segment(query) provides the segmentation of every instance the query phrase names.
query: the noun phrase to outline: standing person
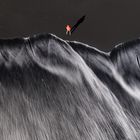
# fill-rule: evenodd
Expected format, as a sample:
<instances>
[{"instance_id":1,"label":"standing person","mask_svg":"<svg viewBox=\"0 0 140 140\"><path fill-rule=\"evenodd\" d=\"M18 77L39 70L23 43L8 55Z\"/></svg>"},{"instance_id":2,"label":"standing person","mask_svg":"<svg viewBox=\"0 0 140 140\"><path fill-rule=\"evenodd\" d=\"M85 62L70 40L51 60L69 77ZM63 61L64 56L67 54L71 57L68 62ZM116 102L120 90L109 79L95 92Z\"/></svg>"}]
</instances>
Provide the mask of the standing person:
<instances>
[{"instance_id":1,"label":"standing person","mask_svg":"<svg viewBox=\"0 0 140 140\"><path fill-rule=\"evenodd\" d=\"M67 25L66 28L66 35L69 35L67 34L71 35L71 29L70 25Z\"/></svg>"}]
</instances>

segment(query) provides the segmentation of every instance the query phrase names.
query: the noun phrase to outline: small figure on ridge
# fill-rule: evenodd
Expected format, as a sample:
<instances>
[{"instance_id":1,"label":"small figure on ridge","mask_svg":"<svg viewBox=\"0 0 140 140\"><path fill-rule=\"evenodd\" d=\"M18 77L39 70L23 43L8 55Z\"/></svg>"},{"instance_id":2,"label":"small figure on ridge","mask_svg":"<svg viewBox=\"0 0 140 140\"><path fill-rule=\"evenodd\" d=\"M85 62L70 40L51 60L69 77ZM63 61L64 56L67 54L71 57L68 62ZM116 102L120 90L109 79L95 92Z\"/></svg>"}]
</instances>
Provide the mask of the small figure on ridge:
<instances>
[{"instance_id":1,"label":"small figure on ridge","mask_svg":"<svg viewBox=\"0 0 140 140\"><path fill-rule=\"evenodd\" d=\"M66 35L69 35L67 34L71 35L71 29L70 25L67 25L66 28Z\"/></svg>"}]
</instances>

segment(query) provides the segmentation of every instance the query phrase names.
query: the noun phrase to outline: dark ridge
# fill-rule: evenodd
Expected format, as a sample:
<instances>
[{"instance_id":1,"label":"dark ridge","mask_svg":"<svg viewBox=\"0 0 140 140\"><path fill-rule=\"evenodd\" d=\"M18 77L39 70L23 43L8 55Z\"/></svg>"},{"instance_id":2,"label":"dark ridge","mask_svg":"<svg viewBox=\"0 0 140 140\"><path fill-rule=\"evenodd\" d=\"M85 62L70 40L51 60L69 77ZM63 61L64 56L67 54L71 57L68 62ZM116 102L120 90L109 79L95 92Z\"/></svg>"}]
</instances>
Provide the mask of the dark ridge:
<instances>
[{"instance_id":1,"label":"dark ridge","mask_svg":"<svg viewBox=\"0 0 140 140\"><path fill-rule=\"evenodd\" d=\"M140 39L136 39L136 40L125 42L127 43L123 43L119 45L118 45L111 51L110 56L111 61L113 62L116 68L122 76L123 76L127 83L131 85L132 81L135 79L136 84L138 84L140 79L139 71L140 73L139 64L139 59L138 59L140 55Z\"/></svg>"},{"instance_id":2,"label":"dark ridge","mask_svg":"<svg viewBox=\"0 0 140 140\"><path fill-rule=\"evenodd\" d=\"M140 140L140 100L139 89L140 77L139 72L140 41L139 39L121 44L114 48L111 52L105 53L91 46L75 41L66 41L52 34L45 34L45 33L27 37L12 39L0 39L0 125L0 139L5 140L39 140L82 140L80 139L87 140L91 139L102 140L129 140Z\"/></svg>"}]
</instances>

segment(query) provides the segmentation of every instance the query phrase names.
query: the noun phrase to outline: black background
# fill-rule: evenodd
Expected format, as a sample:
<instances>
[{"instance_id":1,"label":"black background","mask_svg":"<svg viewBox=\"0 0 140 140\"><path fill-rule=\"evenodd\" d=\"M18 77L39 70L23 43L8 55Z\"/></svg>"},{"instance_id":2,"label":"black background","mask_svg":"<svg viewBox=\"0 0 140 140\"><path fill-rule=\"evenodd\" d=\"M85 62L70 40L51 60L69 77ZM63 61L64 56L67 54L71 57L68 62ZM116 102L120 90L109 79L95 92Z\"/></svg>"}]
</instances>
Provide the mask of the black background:
<instances>
[{"instance_id":1,"label":"black background","mask_svg":"<svg viewBox=\"0 0 140 140\"><path fill-rule=\"evenodd\" d=\"M93 46L101 50L109 51L112 48L119 43L129 40L135 39L140 36L140 0L21 0L0 0L0 38L8 38L28 36L38 33L52 33L64 39L71 40L75 40L83 42ZM77 19L86 14L87 15L86 20L81 24L76 32L71 36L66 36L65 32L65 28L66 24L73 25L77 20Z\"/></svg>"}]
</instances>

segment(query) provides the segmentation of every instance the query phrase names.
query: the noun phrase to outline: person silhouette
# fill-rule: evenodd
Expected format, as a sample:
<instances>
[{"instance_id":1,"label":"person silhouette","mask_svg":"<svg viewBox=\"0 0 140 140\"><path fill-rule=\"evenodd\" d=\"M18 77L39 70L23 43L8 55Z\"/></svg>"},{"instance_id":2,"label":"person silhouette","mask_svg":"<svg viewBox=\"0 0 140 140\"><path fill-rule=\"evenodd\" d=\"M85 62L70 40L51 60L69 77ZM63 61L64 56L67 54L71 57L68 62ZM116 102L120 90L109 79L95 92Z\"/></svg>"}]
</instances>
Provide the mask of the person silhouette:
<instances>
[{"instance_id":1,"label":"person silhouette","mask_svg":"<svg viewBox=\"0 0 140 140\"><path fill-rule=\"evenodd\" d=\"M66 28L66 35L69 35L67 34L71 35L71 29L70 25L67 25Z\"/></svg>"}]
</instances>

